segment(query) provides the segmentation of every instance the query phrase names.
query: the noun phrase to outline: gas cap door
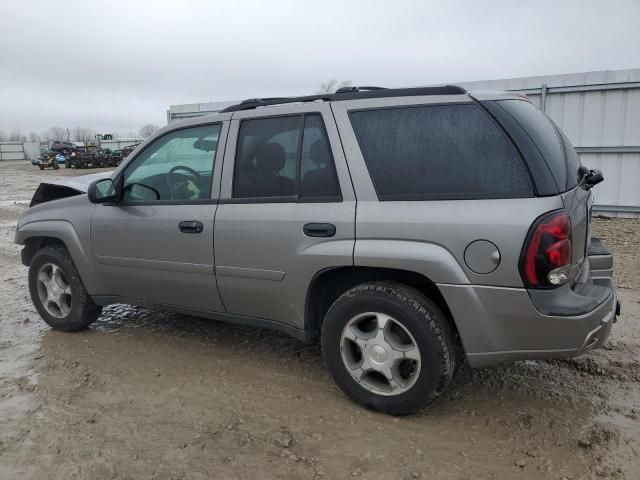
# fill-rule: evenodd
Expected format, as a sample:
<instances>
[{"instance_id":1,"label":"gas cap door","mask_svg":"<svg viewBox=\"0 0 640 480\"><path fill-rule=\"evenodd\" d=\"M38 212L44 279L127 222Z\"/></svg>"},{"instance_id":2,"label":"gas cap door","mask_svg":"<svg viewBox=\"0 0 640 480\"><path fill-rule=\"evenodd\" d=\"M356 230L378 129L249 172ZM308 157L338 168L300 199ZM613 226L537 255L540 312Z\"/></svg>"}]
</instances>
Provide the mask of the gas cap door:
<instances>
[{"instance_id":1,"label":"gas cap door","mask_svg":"<svg viewBox=\"0 0 640 480\"><path fill-rule=\"evenodd\" d=\"M480 274L488 274L494 271L499 266L501 257L500 252L496 245L487 240L475 240L466 247L464 254L464 259L468 268L474 272Z\"/></svg>"}]
</instances>

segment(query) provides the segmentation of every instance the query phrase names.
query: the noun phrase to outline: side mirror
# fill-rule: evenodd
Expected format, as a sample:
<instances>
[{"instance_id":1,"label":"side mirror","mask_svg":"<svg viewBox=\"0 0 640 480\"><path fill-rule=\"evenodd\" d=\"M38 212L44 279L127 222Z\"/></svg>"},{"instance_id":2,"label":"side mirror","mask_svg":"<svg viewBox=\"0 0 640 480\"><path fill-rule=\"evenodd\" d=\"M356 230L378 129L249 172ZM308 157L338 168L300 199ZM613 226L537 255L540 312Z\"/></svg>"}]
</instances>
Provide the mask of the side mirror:
<instances>
[{"instance_id":1,"label":"side mirror","mask_svg":"<svg viewBox=\"0 0 640 480\"><path fill-rule=\"evenodd\" d=\"M586 177L586 183L590 186L592 187L602 182L604 179L603 175L601 171L596 169L597 170L591 170L587 176Z\"/></svg>"},{"instance_id":2,"label":"side mirror","mask_svg":"<svg viewBox=\"0 0 640 480\"><path fill-rule=\"evenodd\" d=\"M89 201L93 203L103 203L115 200L118 197L114 182L109 177L104 179L96 180L90 184L87 192Z\"/></svg>"}]
</instances>

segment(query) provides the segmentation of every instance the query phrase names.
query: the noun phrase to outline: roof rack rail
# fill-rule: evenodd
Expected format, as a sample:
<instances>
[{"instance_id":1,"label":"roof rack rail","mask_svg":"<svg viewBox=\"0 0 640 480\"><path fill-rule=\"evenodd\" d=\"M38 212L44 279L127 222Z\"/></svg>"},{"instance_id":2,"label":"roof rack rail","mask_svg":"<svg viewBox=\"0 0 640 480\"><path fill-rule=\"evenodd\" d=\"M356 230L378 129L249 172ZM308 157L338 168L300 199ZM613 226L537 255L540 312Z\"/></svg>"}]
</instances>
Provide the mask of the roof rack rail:
<instances>
[{"instance_id":1,"label":"roof rack rail","mask_svg":"<svg viewBox=\"0 0 640 480\"><path fill-rule=\"evenodd\" d=\"M243 100L240 104L247 104L260 102L269 101L282 100L286 100L289 98L287 97L267 97L265 98L256 98Z\"/></svg>"},{"instance_id":2,"label":"roof rack rail","mask_svg":"<svg viewBox=\"0 0 640 480\"><path fill-rule=\"evenodd\" d=\"M222 110L222 112L230 112L248 110L261 107L293 103L299 103L321 101L332 101L351 100L373 98L382 98L408 96L451 95L456 95L468 93L465 89L459 86L451 85L444 85L442 86L402 88L364 87L344 87L332 94L322 94L305 96L293 97L254 98L245 100L238 104L230 106Z\"/></svg>"},{"instance_id":3,"label":"roof rack rail","mask_svg":"<svg viewBox=\"0 0 640 480\"><path fill-rule=\"evenodd\" d=\"M386 90L386 87L368 86L346 86L338 89L334 92L337 93L357 92L364 91L369 91Z\"/></svg>"}]
</instances>

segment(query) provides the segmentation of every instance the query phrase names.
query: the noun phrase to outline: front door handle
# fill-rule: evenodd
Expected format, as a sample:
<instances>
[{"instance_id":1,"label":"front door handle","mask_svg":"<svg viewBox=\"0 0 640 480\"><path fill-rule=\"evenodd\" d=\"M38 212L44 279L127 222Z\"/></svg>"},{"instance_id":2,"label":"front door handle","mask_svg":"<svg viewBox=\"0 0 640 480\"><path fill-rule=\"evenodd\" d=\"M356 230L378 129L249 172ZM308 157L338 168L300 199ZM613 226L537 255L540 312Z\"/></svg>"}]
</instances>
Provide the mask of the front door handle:
<instances>
[{"instance_id":1,"label":"front door handle","mask_svg":"<svg viewBox=\"0 0 640 480\"><path fill-rule=\"evenodd\" d=\"M328 223L308 223L304 225L303 230L304 234L309 237L333 237L336 233L336 229L335 225Z\"/></svg>"},{"instance_id":2,"label":"front door handle","mask_svg":"<svg viewBox=\"0 0 640 480\"><path fill-rule=\"evenodd\" d=\"M203 230L203 224L198 221L183 221L179 223L179 230L183 233L190 233L188 234L201 233Z\"/></svg>"}]
</instances>

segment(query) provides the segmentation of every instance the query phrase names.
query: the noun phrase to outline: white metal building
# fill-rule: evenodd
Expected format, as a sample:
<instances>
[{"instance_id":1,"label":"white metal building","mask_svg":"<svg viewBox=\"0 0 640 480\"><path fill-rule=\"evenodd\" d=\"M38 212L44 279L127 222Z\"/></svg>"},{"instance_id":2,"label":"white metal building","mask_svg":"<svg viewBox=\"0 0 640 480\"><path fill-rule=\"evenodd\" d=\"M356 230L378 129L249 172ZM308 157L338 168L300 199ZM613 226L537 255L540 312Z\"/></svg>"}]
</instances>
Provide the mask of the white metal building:
<instances>
[{"instance_id":1,"label":"white metal building","mask_svg":"<svg viewBox=\"0 0 640 480\"><path fill-rule=\"evenodd\" d=\"M227 107L239 103L239 101L227 101L223 102L216 102L200 103L177 105L171 105L167 111L167 122L168 124L173 122L190 118L217 113Z\"/></svg>"},{"instance_id":2,"label":"white metal building","mask_svg":"<svg viewBox=\"0 0 640 480\"><path fill-rule=\"evenodd\" d=\"M471 90L507 90L525 93L562 128L577 149L584 165L602 170L606 181L594 189L596 201L595 210L611 215L640 217L640 68L627 70L593 72L468 82L452 82ZM214 102L200 104L172 105L167 112L168 123L184 119L215 113L237 102Z\"/></svg>"}]
</instances>

